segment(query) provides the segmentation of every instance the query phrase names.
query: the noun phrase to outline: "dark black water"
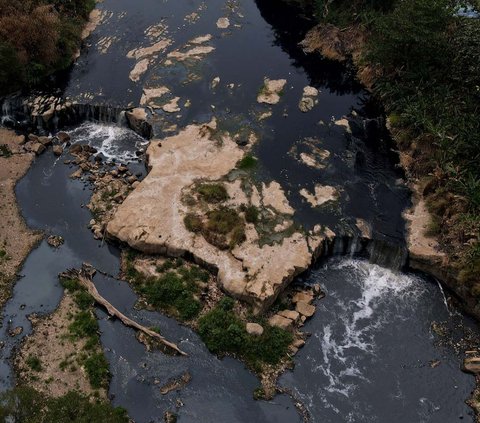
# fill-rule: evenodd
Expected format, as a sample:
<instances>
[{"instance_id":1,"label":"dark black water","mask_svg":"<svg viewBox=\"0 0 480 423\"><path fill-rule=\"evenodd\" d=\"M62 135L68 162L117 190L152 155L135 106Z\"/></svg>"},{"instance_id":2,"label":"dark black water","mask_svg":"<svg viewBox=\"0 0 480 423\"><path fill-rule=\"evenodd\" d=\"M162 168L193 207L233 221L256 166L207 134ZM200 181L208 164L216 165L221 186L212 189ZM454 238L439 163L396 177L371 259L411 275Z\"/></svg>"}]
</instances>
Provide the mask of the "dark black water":
<instances>
[{"instance_id":1,"label":"dark black water","mask_svg":"<svg viewBox=\"0 0 480 423\"><path fill-rule=\"evenodd\" d=\"M157 137L163 136L165 127L173 123L179 126L216 117L223 128L256 130L260 140L254 151L261 162L256 176L261 180L279 180L296 212L295 219L306 228L321 223L339 232L351 230L357 217L370 223L375 238L403 244L403 221L400 213L408 203L408 192L404 186L388 139L368 96L346 68L302 52L297 46L309 24L292 6L257 0L196 2L107 0L97 6L106 13L103 22L87 41L88 46L72 71L65 95L76 101L109 104L122 107L139 105L143 87L167 86L179 98L182 111L169 115L157 110L151 117ZM314 422L432 422L473 421L465 402L475 380L459 371L460 360L452 351L437 347L429 329L432 321L450 319L438 286L420 277L393 273L367 263L347 260L333 263L311 274L303 283L321 282L329 294L305 328L313 335L297 357L295 370L283 376L280 383L293 389L309 409ZM283 395L268 403L253 401L252 394L259 381L236 360L219 360L210 354L194 333L161 314L134 310L135 296L127 284L99 274L95 280L100 292L120 310L147 325L160 327L161 331L190 354L188 358L169 357L159 353L149 353L136 341L134 332L98 311L103 344L112 372L110 391L114 405L123 405L137 422L161 422L165 409L175 410L178 398L185 405L178 410L181 422L300 422L292 401ZM6 336L7 326L24 326L24 335L31 329L26 317L30 312L52 312L63 294L57 279L57 273L86 261L114 277L119 271L119 252L115 247L95 241L87 227L91 215L82 205L87 204L91 187L67 177L73 170L48 153L38 158L24 179L17 186L17 196L28 225L65 238L65 244L57 251L42 243L26 260L12 298L5 308L1 338L6 344L1 353L0 381L3 389L13 382L8 360L19 339ZM211 34L214 51L199 62L165 66L166 53L158 53L138 83L132 82L128 76L136 61L126 57L129 50L151 44L144 30L163 21L173 50L196 36ZM94 144L106 157L129 161L144 144L135 134L118 127L87 123L71 130L75 141ZM315 184L333 185L342 193L336 207L312 208L298 193L303 187L312 191ZM331 152L324 169L312 169L292 157L292 147L305 148L305 138L315 138L314 145ZM264 77L288 79L287 86L278 105L258 105L256 96ZM193 382L179 393L160 395L159 386L188 369ZM321 91L317 107L304 114L297 107L304 87L311 84ZM96 44L106 37L117 37L105 54ZM226 31L216 28L216 19L229 15L231 25ZM351 133L333 122L345 116L351 121ZM184 18L195 10L200 18L192 24ZM273 115L261 123L256 117L269 109ZM432 370L427 362L439 358L442 365ZM218 75L221 82L214 91L209 84ZM144 167L142 163L131 163L136 172ZM183 107L188 98L192 106Z\"/></svg>"}]
</instances>

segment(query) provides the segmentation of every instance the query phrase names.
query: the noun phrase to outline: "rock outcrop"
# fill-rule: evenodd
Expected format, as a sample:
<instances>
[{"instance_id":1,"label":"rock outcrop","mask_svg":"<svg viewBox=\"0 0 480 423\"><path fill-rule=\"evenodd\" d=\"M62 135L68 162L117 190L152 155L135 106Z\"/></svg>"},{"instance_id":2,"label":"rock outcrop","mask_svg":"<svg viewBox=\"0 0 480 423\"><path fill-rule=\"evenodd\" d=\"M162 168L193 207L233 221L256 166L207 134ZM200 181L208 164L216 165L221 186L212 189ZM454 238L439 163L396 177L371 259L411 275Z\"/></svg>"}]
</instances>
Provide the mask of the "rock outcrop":
<instances>
[{"instance_id":1,"label":"rock outcrop","mask_svg":"<svg viewBox=\"0 0 480 423\"><path fill-rule=\"evenodd\" d=\"M216 181L224 177L233 169L245 153L228 135L223 135L216 131L216 123L201 126L191 125L175 136L153 141L147 151L148 162L150 171L146 178L134 189L120 206L107 226L107 234L142 252L176 257L185 256L217 272L218 283L228 294L252 303L257 312L270 306L282 290L299 274L306 270L320 253L328 237L319 232L306 234L297 231L286 235L279 241L268 244L259 242L259 235L254 225L250 223L246 224L245 240L232 248L220 248L207 241L201 233L188 231L183 220L193 209L182 198L191 191L193 185L199 181ZM231 202L249 207L253 202L262 203L272 213L294 213L279 186L274 182L252 195L250 199L240 191L237 196L232 192L233 186L241 187L239 183L229 185Z\"/></svg>"}]
</instances>

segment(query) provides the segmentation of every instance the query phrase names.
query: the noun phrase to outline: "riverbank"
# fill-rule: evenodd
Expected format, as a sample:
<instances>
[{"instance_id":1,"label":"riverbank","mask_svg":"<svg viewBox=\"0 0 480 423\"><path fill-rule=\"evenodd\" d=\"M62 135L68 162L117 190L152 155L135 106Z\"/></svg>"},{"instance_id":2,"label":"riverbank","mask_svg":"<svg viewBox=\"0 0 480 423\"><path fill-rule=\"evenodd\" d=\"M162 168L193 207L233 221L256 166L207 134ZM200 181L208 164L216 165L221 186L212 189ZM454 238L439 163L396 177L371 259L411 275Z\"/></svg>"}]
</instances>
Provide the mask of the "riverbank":
<instances>
[{"instance_id":1,"label":"riverbank","mask_svg":"<svg viewBox=\"0 0 480 423\"><path fill-rule=\"evenodd\" d=\"M389 113L387 117L387 127L399 151L400 163L405 172L412 195L412 207L403 213L406 223L406 236L409 255L408 267L412 269L421 271L434 276L460 300L461 305L467 312L480 319L479 287L480 281L478 274L479 216L474 197L469 197L465 191L459 190L458 183L466 169L456 169L457 174L453 175L445 169L445 164L438 156L448 154L434 135L405 122L401 117L405 110L399 110L385 92L386 76L381 63L372 60L371 51L372 33L364 23L350 21L346 27L339 27L327 22L329 17L324 17L325 21L310 30L302 44L305 51L320 53L332 59L346 63L351 62L356 69L357 77L367 88L380 98ZM479 351L475 349L467 356L464 369L476 376L477 388L467 402L475 411L477 421L480 421L480 410L478 398L479 369L475 365ZM450 142L456 142L455 129L460 132L463 128L449 128L452 133L449 137ZM432 103L432 108L438 107ZM457 162L457 166L463 165Z\"/></svg>"},{"instance_id":2,"label":"riverbank","mask_svg":"<svg viewBox=\"0 0 480 423\"><path fill-rule=\"evenodd\" d=\"M9 130L0 129L0 196L1 200L0 209L1 232L0 245L0 307L2 307L10 296L12 287L17 278L18 271L31 250L42 237L39 233L28 228L20 212L15 195L15 185L27 172L35 157L34 153L25 151L23 147L25 137Z\"/></svg>"},{"instance_id":3,"label":"riverbank","mask_svg":"<svg viewBox=\"0 0 480 423\"><path fill-rule=\"evenodd\" d=\"M82 42L93 30L100 20L100 14L94 11L96 0L80 0L73 2L67 2L56 0L45 2L34 0L25 5L15 4L5 5L0 12L0 70L1 74L0 85L0 96L17 90L34 87L44 82L48 77L57 72L67 69L78 56Z\"/></svg>"}]
</instances>

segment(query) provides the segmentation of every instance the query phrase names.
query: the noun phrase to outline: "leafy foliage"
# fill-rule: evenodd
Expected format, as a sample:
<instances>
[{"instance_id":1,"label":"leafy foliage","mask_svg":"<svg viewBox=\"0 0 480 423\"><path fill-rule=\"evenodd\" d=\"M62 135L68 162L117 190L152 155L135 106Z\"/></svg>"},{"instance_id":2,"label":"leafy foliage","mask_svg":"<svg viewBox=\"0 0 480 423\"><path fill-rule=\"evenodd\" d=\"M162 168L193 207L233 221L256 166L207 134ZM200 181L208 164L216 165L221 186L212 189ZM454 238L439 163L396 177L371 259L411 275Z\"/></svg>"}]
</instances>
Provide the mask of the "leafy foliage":
<instances>
[{"instance_id":1,"label":"leafy foliage","mask_svg":"<svg viewBox=\"0 0 480 423\"><path fill-rule=\"evenodd\" d=\"M49 423L53 422L66 423L88 423L93 422L116 423L128 423L129 420L125 410L121 408L113 408L109 403L101 401L92 402L85 396L77 392L72 391L58 398L50 398L34 390L33 388L21 386L0 394L0 421L15 423Z\"/></svg>"},{"instance_id":2,"label":"leafy foliage","mask_svg":"<svg viewBox=\"0 0 480 423\"><path fill-rule=\"evenodd\" d=\"M222 355L227 354L233 354L243 359L254 369L258 370L262 363L272 364L276 364L287 355L288 347L292 341L292 334L282 329L268 325L264 322L264 333L260 336L251 335L246 332L245 324L236 315L233 309L234 302L230 297L225 297L217 304L218 305L199 320L199 334L209 350L214 353Z\"/></svg>"}]
</instances>

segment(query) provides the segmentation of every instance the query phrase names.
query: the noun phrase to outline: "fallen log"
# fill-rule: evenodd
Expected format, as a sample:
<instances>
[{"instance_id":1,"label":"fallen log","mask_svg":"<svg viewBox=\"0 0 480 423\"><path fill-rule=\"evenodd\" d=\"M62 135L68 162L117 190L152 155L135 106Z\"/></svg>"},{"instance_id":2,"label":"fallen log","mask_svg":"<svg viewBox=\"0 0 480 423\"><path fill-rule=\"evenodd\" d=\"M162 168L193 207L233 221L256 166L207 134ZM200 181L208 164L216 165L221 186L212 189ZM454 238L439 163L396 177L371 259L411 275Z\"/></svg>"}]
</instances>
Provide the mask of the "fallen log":
<instances>
[{"instance_id":1,"label":"fallen log","mask_svg":"<svg viewBox=\"0 0 480 423\"><path fill-rule=\"evenodd\" d=\"M61 274L61 277L75 279L84 287L97 303L105 309L109 315L117 318L125 325L133 328L157 340L181 355L187 355L184 351L180 350L177 345L169 341L158 333L138 323L124 315L103 297L99 293L94 284L92 278L95 273L95 269L91 266L84 263L81 270L71 269Z\"/></svg>"}]
</instances>

